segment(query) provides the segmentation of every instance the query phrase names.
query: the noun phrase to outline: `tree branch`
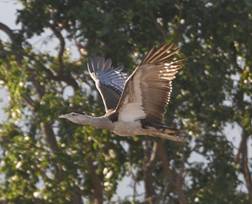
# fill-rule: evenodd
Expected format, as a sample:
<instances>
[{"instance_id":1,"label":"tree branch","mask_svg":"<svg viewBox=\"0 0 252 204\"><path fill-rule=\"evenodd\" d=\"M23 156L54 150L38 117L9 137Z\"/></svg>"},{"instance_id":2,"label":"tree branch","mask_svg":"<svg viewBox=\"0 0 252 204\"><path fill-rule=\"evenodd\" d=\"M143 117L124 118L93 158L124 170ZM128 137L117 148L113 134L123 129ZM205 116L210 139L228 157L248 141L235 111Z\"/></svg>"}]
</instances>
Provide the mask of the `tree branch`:
<instances>
[{"instance_id":1,"label":"tree branch","mask_svg":"<svg viewBox=\"0 0 252 204\"><path fill-rule=\"evenodd\" d=\"M67 77L66 75L59 73L58 75L54 75L51 70L47 68L44 66L43 65L44 70L46 73L49 79L51 79L57 81L63 81L67 83L67 84L72 86L75 90L78 90L79 88L79 86L75 79L69 74Z\"/></svg>"},{"instance_id":2,"label":"tree branch","mask_svg":"<svg viewBox=\"0 0 252 204\"><path fill-rule=\"evenodd\" d=\"M59 42L59 47L58 58L60 70L60 72L58 72L57 76L54 76L55 81L56 80L60 80L64 81L69 84L73 86L76 90L79 89L79 85L78 84L70 74L67 74L66 76L66 72L64 70L64 62L63 58L65 50L65 44L66 46L65 40L61 32L58 28L53 25L51 25L49 26L52 31L57 38L58 38ZM51 76L53 76L52 74Z\"/></svg>"},{"instance_id":3,"label":"tree branch","mask_svg":"<svg viewBox=\"0 0 252 204\"><path fill-rule=\"evenodd\" d=\"M46 122L42 122L41 125L41 127L44 133L46 140L46 141L49 146L51 151L55 153L59 151L59 148L56 139L56 137L53 131L51 124L50 124ZM71 191L72 192L71 203L74 204L83 204L80 191L76 185ZM59 182L63 179L63 174L62 169L61 169L59 164L57 162L55 165L56 171L55 176L56 174L56 178Z\"/></svg>"},{"instance_id":4,"label":"tree branch","mask_svg":"<svg viewBox=\"0 0 252 204\"><path fill-rule=\"evenodd\" d=\"M95 170L96 169L91 159L89 157L88 159L88 170L90 174L91 178L92 188L93 186L93 191L92 202L90 203L98 204L102 204L103 202L103 190L102 181L98 175L97 174Z\"/></svg>"},{"instance_id":5,"label":"tree branch","mask_svg":"<svg viewBox=\"0 0 252 204\"><path fill-rule=\"evenodd\" d=\"M52 25L50 25L50 27L56 37L58 38L60 46L59 45L58 59L61 70L64 66L63 55L64 55L65 47L65 41L64 37L63 37L61 32L55 27Z\"/></svg>"},{"instance_id":6,"label":"tree branch","mask_svg":"<svg viewBox=\"0 0 252 204\"><path fill-rule=\"evenodd\" d=\"M243 174L248 192L250 200L252 201L252 180L251 173L249 167L248 152L248 148L247 141L249 137L249 133L247 133L246 128L247 127L243 127L243 124L239 124L239 121L238 123L242 128L241 142L240 143L236 157L236 161L240 164L242 174ZM246 103L243 99L244 93L242 89L239 89L235 95L235 99L234 101L237 108L242 113L246 112L245 107L246 107ZM231 43L231 48L233 52L231 54L231 60L232 58L234 64L239 72L240 76L243 72L243 69L241 69L237 62L238 51L237 50L234 42Z\"/></svg>"},{"instance_id":7,"label":"tree branch","mask_svg":"<svg viewBox=\"0 0 252 204\"><path fill-rule=\"evenodd\" d=\"M6 33L12 42L15 42L16 39L15 34L12 29L11 29L6 25L4 23L0 22L0 30L1 30Z\"/></svg>"},{"instance_id":8,"label":"tree branch","mask_svg":"<svg viewBox=\"0 0 252 204\"><path fill-rule=\"evenodd\" d=\"M249 196L249 197L252 202L252 179L251 174L249 169L248 160L248 149L247 140L248 138L244 130L243 131L241 141L239 147L238 152L236 156L236 160L240 165L242 174L243 174L245 181Z\"/></svg>"},{"instance_id":9,"label":"tree branch","mask_svg":"<svg viewBox=\"0 0 252 204\"><path fill-rule=\"evenodd\" d=\"M148 142L151 142L149 141L145 141L147 142L145 145L145 159L143 167L144 175L145 193L145 199L148 200L148 203L156 203L156 193L154 189L153 182L154 184L152 173L155 166L156 161L157 149L157 142L151 143L152 147L148 146Z\"/></svg>"},{"instance_id":10,"label":"tree branch","mask_svg":"<svg viewBox=\"0 0 252 204\"><path fill-rule=\"evenodd\" d=\"M23 95L24 100L27 105L28 106L33 110L34 110L35 102L31 99L32 98L27 95Z\"/></svg>"},{"instance_id":11,"label":"tree branch","mask_svg":"<svg viewBox=\"0 0 252 204\"><path fill-rule=\"evenodd\" d=\"M48 78L48 79L52 79L52 80L60 82L63 81L74 88L75 90L79 90L79 86L75 79L70 75L72 74L64 74L64 72L60 71L60 72L55 74L48 68L33 56L32 55L28 55L30 56L26 56L30 59L34 61L42 68L43 68L43 70L46 74Z\"/></svg>"},{"instance_id":12,"label":"tree branch","mask_svg":"<svg viewBox=\"0 0 252 204\"><path fill-rule=\"evenodd\" d=\"M158 143L157 150L157 154L159 158L162 162L163 171L166 176L170 180L175 192L178 196L178 198L179 204L186 204L188 203L186 197L184 193L183 187L184 183L183 172L184 172L184 168L182 165L182 168L178 174L175 170L171 169L169 161L170 161L168 157L167 156L164 145L164 141L162 140L161 139Z\"/></svg>"},{"instance_id":13,"label":"tree branch","mask_svg":"<svg viewBox=\"0 0 252 204\"><path fill-rule=\"evenodd\" d=\"M12 49L15 54L16 59L18 64L21 65L21 62L23 58L22 53L23 53L23 49L21 43L21 41L17 39L21 36L15 33L14 32L11 28L4 24L5 23L0 22L0 30L1 30L7 34L11 41L12 45Z\"/></svg>"},{"instance_id":14,"label":"tree branch","mask_svg":"<svg viewBox=\"0 0 252 204\"><path fill-rule=\"evenodd\" d=\"M46 141L50 148L53 152L57 152L58 151L58 147L55 135L50 124L46 122L42 122L41 125L41 127L45 136Z\"/></svg>"}]
</instances>

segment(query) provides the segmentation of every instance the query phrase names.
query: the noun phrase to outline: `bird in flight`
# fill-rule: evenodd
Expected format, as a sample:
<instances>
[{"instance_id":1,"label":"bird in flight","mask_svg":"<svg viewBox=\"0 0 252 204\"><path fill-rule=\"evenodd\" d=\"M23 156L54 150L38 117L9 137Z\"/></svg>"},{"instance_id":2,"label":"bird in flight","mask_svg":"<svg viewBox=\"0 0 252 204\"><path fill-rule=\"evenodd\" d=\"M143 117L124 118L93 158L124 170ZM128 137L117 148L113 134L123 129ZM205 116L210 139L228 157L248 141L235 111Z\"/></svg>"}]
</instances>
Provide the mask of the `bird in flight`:
<instances>
[{"instance_id":1,"label":"bird in flight","mask_svg":"<svg viewBox=\"0 0 252 204\"><path fill-rule=\"evenodd\" d=\"M73 112L60 116L60 118L64 118L69 120L74 123L82 125L90 125L97 128L105 128L120 136L131 136L142 135L158 137L175 141L182 141L182 138L178 136L177 131L166 126L162 121L165 110L165 106L169 103L172 90L172 81L175 77L177 73L182 67L183 63L183 59L179 58L179 49L173 44L164 44L159 47L151 49L129 77L120 67L114 68L110 59L106 59L102 57L97 57L91 58L87 64L88 70L91 77L94 81L97 88L102 98L106 112L103 116L95 117Z\"/></svg>"}]
</instances>

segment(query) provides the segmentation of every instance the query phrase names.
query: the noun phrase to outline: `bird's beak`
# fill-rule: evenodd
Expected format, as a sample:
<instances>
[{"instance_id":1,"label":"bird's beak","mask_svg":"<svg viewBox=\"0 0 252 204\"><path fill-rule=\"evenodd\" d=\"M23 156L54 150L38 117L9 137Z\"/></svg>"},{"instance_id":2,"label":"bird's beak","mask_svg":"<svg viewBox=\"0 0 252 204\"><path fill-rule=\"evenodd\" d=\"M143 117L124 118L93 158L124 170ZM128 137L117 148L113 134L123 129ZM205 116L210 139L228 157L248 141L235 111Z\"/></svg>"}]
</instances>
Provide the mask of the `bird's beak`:
<instances>
[{"instance_id":1,"label":"bird's beak","mask_svg":"<svg viewBox=\"0 0 252 204\"><path fill-rule=\"evenodd\" d=\"M66 115L60 115L59 118L66 118Z\"/></svg>"}]
</instances>

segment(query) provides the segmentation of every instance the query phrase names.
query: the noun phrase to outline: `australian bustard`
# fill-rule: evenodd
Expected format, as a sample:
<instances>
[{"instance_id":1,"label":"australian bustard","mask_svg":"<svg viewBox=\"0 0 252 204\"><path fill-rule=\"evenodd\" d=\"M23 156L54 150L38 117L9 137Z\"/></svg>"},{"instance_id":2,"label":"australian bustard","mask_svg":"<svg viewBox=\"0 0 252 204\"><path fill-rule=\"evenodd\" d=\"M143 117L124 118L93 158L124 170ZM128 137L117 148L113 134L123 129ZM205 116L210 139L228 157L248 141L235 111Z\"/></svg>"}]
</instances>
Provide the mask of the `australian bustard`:
<instances>
[{"instance_id":1,"label":"australian bustard","mask_svg":"<svg viewBox=\"0 0 252 204\"><path fill-rule=\"evenodd\" d=\"M152 48L141 62L129 77L119 68L113 68L110 58L106 60L102 57L91 58L87 65L89 73L95 84L102 98L105 107L106 113L105 115L98 117L94 117L78 113L71 113L59 116L60 118L64 118L81 125L90 125L99 128L105 128L120 136L131 136L140 135L155 136L176 141L181 141L181 137L177 136L176 131L167 127L162 121L165 110L165 106L168 104L172 90L172 81L175 77L176 73L181 69L183 60L178 58L178 48L172 44L165 44L157 48Z\"/></svg>"}]
</instances>

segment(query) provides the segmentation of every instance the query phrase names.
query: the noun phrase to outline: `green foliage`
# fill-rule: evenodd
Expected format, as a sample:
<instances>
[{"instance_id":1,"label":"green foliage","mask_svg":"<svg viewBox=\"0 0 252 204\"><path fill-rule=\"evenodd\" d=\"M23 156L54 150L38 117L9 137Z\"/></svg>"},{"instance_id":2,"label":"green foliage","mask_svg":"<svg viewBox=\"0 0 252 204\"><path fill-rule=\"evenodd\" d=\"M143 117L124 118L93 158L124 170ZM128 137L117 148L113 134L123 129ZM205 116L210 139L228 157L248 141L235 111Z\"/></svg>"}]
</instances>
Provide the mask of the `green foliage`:
<instances>
[{"instance_id":1,"label":"green foliage","mask_svg":"<svg viewBox=\"0 0 252 204\"><path fill-rule=\"evenodd\" d=\"M20 30L9 32L0 24L0 31L6 32L10 38L9 42L0 41L0 85L8 90L10 101L6 110L8 118L1 126L0 135L0 200L10 203L83 203L82 198L89 203L100 203L104 201L108 203L141 203L153 198L152 203L184 204L188 203L213 204L249 204L252 198L251 160L248 156L248 143L252 133L251 120L252 116L252 71L252 39L252 4L245 0L208 0L179 0L116 1L50 0L19 0L23 7L17 11L17 21L21 26ZM175 81L171 102L167 108L165 120L169 125L178 127L185 135L188 141L183 145L175 144L171 142L142 137L130 138L122 138L111 134L105 130L96 130L88 126L82 127L57 119L60 114L74 111L100 115L104 113L102 103L95 96L94 87L87 72L85 64L88 56L96 54L111 57L115 65L124 64L125 70L130 72L148 50L153 46L164 42L173 42L178 43L186 60L185 67ZM45 51L38 52L34 45L29 42L32 37L39 37L48 32L57 39L56 55ZM238 151L227 137L225 129L228 124L234 124L242 130L235 135L241 141ZM66 50L69 41L76 42L76 47L82 54L79 60L73 60ZM132 187L127 186L123 189L117 189L120 182L124 177L132 177L133 181ZM116 197L118 191L134 192L130 196L120 199ZM135 186L142 181L145 195L139 196ZM239 190L243 184L247 191ZM49 37L48 45L54 41ZM73 94L67 95L70 89Z\"/></svg>"}]
</instances>

